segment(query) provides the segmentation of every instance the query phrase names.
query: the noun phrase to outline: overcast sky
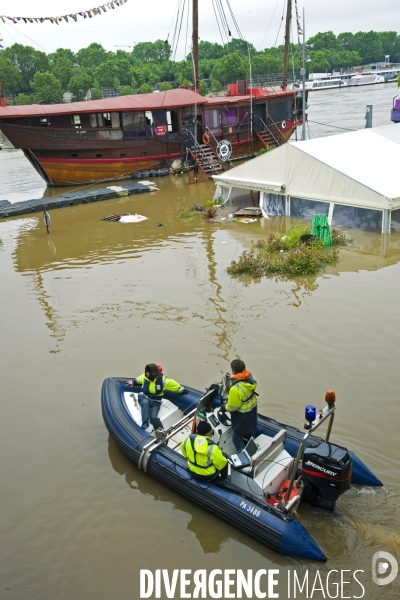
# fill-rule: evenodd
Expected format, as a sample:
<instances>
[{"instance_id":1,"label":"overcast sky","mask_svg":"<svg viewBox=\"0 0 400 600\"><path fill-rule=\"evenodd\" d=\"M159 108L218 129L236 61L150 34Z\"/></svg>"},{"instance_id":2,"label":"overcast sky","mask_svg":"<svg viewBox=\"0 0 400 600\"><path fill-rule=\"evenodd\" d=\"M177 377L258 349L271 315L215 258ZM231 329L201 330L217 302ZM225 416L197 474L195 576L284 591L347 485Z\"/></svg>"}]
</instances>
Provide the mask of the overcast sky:
<instances>
[{"instance_id":1,"label":"overcast sky","mask_svg":"<svg viewBox=\"0 0 400 600\"><path fill-rule=\"evenodd\" d=\"M5 25L0 19L0 32L3 39L2 46L7 47L17 42L49 53L60 47L69 48L75 51L96 41L108 50L116 50L118 46L129 46L135 43L160 39L172 41L178 6L182 7L184 0L128 0L126 4L91 19L78 18L78 23L70 20L59 25L20 22L16 26L7 20ZM344 32L396 30L400 34L400 0L298 0L298 8L301 22L304 7L306 39L319 32L332 31L337 35ZM243 36L259 50L283 43L284 30L282 18L285 8L285 0L230 0L230 5ZM60 16L87 10L103 4L104 0L2 0L0 4L0 15L19 17L33 17ZM199 39L221 43L221 38L214 14L212 0L199 0ZM186 11L182 25L181 42L176 58L180 60L184 55L186 40L189 45L190 31L187 37ZM227 7L226 0L222 1L233 37L239 37ZM294 23L293 32L297 41L297 33ZM295 4L293 0L293 11L295 23ZM191 4L191 0L186 0L185 5Z\"/></svg>"}]
</instances>

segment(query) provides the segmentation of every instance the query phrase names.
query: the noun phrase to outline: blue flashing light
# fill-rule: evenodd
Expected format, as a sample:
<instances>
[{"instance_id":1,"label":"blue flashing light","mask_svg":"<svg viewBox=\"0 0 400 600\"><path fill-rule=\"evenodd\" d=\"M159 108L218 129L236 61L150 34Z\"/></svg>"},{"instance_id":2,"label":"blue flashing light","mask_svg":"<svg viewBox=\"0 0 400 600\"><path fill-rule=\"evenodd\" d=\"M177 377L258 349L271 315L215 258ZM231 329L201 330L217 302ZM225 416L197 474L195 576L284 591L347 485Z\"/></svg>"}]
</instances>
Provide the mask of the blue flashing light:
<instances>
[{"instance_id":1,"label":"blue flashing light","mask_svg":"<svg viewBox=\"0 0 400 600\"><path fill-rule=\"evenodd\" d=\"M305 417L306 421L311 422L312 422L316 419L316 415L317 411L316 412L316 407L312 405L307 405L305 409Z\"/></svg>"}]
</instances>

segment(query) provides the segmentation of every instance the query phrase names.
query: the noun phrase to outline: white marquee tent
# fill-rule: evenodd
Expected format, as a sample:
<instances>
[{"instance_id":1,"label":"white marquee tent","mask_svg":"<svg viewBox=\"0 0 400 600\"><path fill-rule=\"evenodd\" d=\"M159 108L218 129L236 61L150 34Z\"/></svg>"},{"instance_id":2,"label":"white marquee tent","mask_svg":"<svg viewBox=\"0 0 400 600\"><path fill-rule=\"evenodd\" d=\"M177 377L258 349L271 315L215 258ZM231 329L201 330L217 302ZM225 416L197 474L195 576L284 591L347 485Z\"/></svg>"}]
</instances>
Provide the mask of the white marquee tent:
<instances>
[{"instance_id":1,"label":"white marquee tent","mask_svg":"<svg viewBox=\"0 0 400 600\"><path fill-rule=\"evenodd\" d=\"M315 212L327 214L330 224L356 227L370 224L370 229L387 233L391 231L391 220L400 221L400 125L391 124L383 126L298 142L292 141L224 173L213 177L217 186L216 195L224 198L243 195L247 189L259 193L260 206L265 214L284 214L310 219Z\"/></svg>"}]
</instances>

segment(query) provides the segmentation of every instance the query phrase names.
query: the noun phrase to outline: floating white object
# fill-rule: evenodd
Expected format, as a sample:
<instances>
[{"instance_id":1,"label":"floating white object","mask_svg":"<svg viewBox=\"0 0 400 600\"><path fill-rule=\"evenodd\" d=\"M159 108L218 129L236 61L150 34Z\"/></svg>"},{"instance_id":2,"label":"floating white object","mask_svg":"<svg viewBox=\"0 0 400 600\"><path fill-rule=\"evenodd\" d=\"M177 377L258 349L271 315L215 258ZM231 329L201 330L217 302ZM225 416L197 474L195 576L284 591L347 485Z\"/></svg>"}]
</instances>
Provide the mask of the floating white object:
<instances>
[{"instance_id":1,"label":"floating white object","mask_svg":"<svg viewBox=\"0 0 400 600\"><path fill-rule=\"evenodd\" d=\"M142 221L147 220L147 217L141 215L135 214L133 215L126 215L121 217L119 221L121 223L137 223Z\"/></svg>"}]
</instances>

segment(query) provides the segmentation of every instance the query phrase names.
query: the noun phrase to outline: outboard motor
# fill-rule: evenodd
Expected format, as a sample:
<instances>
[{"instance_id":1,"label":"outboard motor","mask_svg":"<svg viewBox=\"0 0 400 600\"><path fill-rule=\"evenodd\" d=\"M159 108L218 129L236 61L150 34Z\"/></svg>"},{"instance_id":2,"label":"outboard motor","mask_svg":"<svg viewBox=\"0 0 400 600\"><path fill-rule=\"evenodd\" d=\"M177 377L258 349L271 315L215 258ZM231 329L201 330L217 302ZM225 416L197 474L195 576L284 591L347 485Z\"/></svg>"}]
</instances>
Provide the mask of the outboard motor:
<instances>
[{"instance_id":1,"label":"outboard motor","mask_svg":"<svg viewBox=\"0 0 400 600\"><path fill-rule=\"evenodd\" d=\"M305 487L303 495L303 499L322 508L333 510L338 497L350 488L352 468L352 460L347 450L328 442L324 442L313 448L307 448L304 450L301 469Z\"/></svg>"}]
</instances>

